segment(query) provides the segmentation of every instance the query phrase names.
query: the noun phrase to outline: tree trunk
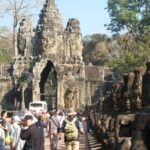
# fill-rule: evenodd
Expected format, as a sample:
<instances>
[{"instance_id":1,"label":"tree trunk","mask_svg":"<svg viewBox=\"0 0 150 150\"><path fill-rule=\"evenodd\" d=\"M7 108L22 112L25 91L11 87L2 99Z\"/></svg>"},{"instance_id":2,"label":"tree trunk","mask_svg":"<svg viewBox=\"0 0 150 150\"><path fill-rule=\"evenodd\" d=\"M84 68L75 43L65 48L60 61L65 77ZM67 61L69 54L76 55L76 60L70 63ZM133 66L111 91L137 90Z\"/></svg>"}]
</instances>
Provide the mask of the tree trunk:
<instances>
[{"instance_id":1,"label":"tree trunk","mask_svg":"<svg viewBox=\"0 0 150 150\"><path fill-rule=\"evenodd\" d=\"M17 43L17 38L16 31L16 27L13 27L13 47L15 56L18 56Z\"/></svg>"},{"instance_id":2,"label":"tree trunk","mask_svg":"<svg viewBox=\"0 0 150 150\"><path fill-rule=\"evenodd\" d=\"M15 57L18 56L17 42L17 39L16 28L18 24L18 21L17 16L18 15L14 14L14 18L13 29L13 47L15 55Z\"/></svg>"}]
</instances>

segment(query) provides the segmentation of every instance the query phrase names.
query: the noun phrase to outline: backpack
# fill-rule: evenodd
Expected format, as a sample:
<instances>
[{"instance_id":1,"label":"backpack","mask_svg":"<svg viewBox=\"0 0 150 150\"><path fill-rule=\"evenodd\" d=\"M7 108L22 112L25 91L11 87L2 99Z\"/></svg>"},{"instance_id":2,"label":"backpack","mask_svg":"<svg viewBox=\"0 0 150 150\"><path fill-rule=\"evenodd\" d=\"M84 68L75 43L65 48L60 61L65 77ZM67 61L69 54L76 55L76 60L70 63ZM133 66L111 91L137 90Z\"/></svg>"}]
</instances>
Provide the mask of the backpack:
<instances>
[{"instance_id":1,"label":"backpack","mask_svg":"<svg viewBox=\"0 0 150 150\"><path fill-rule=\"evenodd\" d=\"M76 126L76 122L75 124L76 120L70 121L69 122L66 118L65 122L66 122L64 130L65 132L65 137L67 141L71 141L79 139L78 138L78 130Z\"/></svg>"}]
</instances>

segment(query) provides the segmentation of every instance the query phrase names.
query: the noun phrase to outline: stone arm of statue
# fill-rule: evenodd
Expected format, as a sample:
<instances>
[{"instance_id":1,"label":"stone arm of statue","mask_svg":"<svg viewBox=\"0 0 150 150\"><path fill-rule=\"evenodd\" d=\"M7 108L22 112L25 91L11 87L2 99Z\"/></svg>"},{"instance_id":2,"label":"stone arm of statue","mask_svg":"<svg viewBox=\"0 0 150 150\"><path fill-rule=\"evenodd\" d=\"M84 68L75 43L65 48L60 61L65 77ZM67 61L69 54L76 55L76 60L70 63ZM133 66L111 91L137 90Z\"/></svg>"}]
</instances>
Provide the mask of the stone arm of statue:
<instances>
[{"instance_id":1,"label":"stone arm of statue","mask_svg":"<svg viewBox=\"0 0 150 150\"><path fill-rule=\"evenodd\" d=\"M121 125L120 119L121 118L117 116L115 120L116 120L115 127L114 136L117 144L118 142L119 144L119 133Z\"/></svg>"}]
</instances>

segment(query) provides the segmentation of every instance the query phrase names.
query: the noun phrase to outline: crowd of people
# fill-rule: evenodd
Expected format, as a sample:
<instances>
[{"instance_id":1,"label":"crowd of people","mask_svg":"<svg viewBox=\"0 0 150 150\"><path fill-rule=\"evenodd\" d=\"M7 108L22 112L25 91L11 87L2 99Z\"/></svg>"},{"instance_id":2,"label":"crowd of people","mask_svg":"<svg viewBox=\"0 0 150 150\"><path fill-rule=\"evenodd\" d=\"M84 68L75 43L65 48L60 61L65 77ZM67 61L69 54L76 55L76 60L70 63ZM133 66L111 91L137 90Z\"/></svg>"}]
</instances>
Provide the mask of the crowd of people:
<instances>
[{"instance_id":1,"label":"crowd of people","mask_svg":"<svg viewBox=\"0 0 150 150\"><path fill-rule=\"evenodd\" d=\"M7 122L7 111L3 111L1 112L0 123L0 150L5 150L6 145L10 147L10 150L44 150L44 142L45 137L48 137L50 141L50 150L57 150L58 139L59 140L64 139L65 144L66 146L66 150L79 150L79 135L84 133L81 116L80 114L76 112L71 108L70 108L66 110L68 111L60 111L52 110L47 113L43 112L42 112L38 114L34 111L31 110L27 111L22 120L18 115L14 115L11 117L11 121Z\"/></svg>"}]
</instances>

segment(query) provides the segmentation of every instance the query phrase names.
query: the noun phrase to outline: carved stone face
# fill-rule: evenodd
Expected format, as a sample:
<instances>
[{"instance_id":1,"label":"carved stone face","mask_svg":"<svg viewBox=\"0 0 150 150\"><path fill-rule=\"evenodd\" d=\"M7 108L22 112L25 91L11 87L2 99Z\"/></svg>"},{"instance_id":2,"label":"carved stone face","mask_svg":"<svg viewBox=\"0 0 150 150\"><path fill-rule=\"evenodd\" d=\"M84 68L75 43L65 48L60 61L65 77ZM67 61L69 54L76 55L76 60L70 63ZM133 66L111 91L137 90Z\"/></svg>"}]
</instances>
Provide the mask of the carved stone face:
<instances>
[{"instance_id":1,"label":"carved stone face","mask_svg":"<svg viewBox=\"0 0 150 150\"><path fill-rule=\"evenodd\" d=\"M128 99L126 102L126 110L130 110L130 101Z\"/></svg>"},{"instance_id":2,"label":"carved stone face","mask_svg":"<svg viewBox=\"0 0 150 150\"><path fill-rule=\"evenodd\" d=\"M141 103L142 102L138 101L136 103L136 108L137 110L141 110Z\"/></svg>"}]
</instances>

